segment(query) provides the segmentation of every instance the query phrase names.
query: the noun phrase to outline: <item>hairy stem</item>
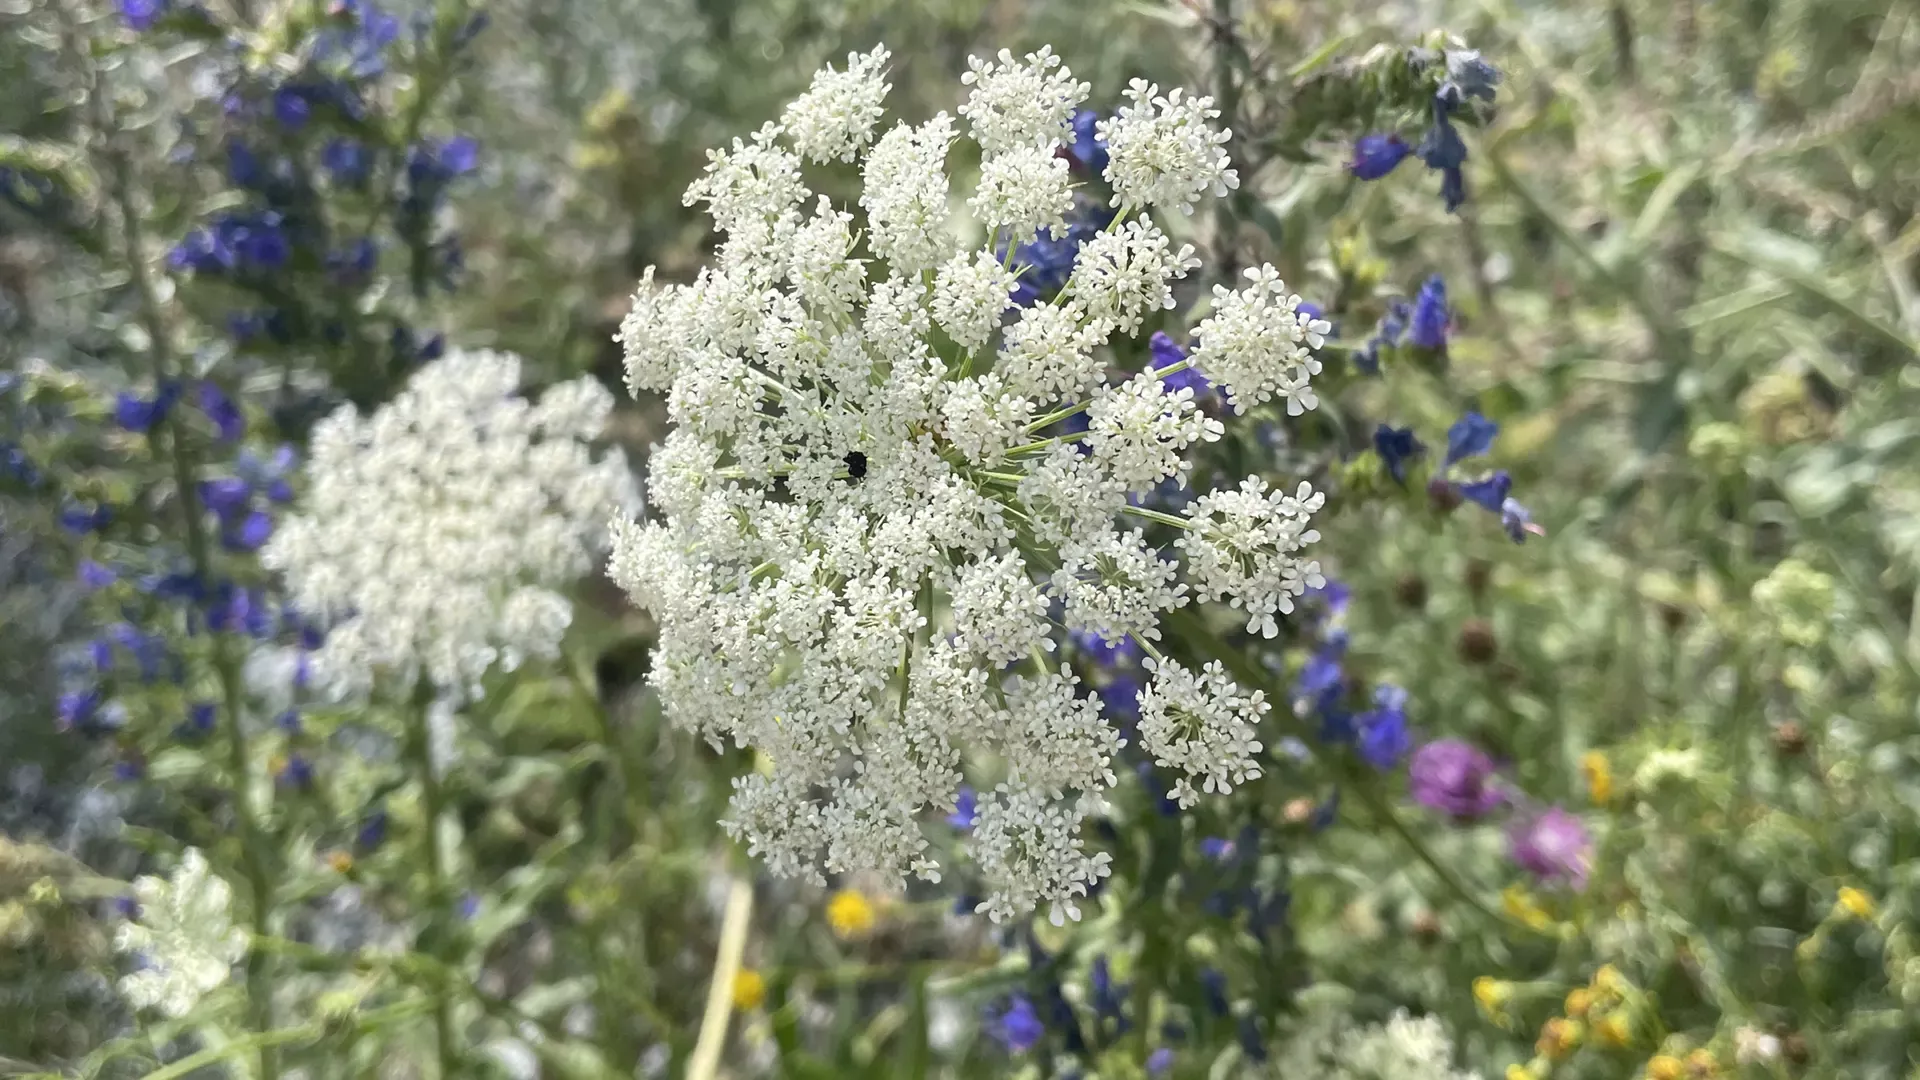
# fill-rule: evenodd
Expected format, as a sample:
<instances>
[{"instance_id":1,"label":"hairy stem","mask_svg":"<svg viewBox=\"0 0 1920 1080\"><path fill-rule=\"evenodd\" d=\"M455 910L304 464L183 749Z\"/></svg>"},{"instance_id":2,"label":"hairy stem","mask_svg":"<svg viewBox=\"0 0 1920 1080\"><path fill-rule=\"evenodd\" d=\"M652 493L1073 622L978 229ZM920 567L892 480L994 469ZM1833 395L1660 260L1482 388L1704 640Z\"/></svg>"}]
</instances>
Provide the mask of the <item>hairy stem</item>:
<instances>
[{"instance_id":1,"label":"hairy stem","mask_svg":"<svg viewBox=\"0 0 1920 1080\"><path fill-rule=\"evenodd\" d=\"M115 122L106 88L95 81L87 93L120 223L124 259L138 302L140 322L148 338L147 357L158 391L179 378L167 322L146 256L144 229L136 195L135 166L129 153L114 140ZM252 931L257 938L268 935L273 904L273 878L265 858L265 838L250 792L252 754L243 722L243 696L239 670L228 634L210 633L212 657L226 714L225 739L229 777L242 850L242 866L248 888ZM184 539L197 581L212 581L212 558L194 478L195 460L172 409L154 424L150 437L154 453L170 463ZM250 950L245 967L251 1027L260 1034L273 1028L270 958L260 950ZM278 1077L277 1043L264 1039L258 1043L259 1073L266 1080ZM76 31L68 40L71 48L82 48Z\"/></svg>"},{"instance_id":2,"label":"hairy stem","mask_svg":"<svg viewBox=\"0 0 1920 1080\"><path fill-rule=\"evenodd\" d=\"M421 779L423 795L423 859L428 885L427 909L430 913L430 923L445 919L449 904L446 869L439 834L439 825L444 807L444 793L434 759L429 711L434 697L432 685L423 678L417 683L413 696L413 727L409 750L413 765ZM440 1077L446 1080L460 1075L460 1062L450 993L443 979L433 987L435 1038Z\"/></svg>"}]
</instances>

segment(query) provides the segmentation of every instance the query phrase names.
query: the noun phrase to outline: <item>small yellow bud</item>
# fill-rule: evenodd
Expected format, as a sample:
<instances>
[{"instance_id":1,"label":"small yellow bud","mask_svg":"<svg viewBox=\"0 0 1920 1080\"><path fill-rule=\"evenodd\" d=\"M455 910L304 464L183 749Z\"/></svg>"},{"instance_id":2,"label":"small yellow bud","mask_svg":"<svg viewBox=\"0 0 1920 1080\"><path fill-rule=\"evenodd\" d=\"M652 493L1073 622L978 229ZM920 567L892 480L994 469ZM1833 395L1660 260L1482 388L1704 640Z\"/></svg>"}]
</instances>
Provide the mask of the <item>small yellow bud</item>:
<instances>
[{"instance_id":1,"label":"small yellow bud","mask_svg":"<svg viewBox=\"0 0 1920 1080\"><path fill-rule=\"evenodd\" d=\"M871 930L876 920L875 910L871 901L864 895L856 890L840 890L833 895L826 908L826 916L834 932L843 939L862 935Z\"/></svg>"},{"instance_id":2,"label":"small yellow bud","mask_svg":"<svg viewBox=\"0 0 1920 1080\"><path fill-rule=\"evenodd\" d=\"M1599 994L1618 997L1626 991L1628 984L1617 968L1608 963L1596 971L1591 984L1593 990Z\"/></svg>"},{"instance_id":3,"label":"small yellow bud","mask_svg":"<svg viewBox=\"0 0 1920 1080\"><path fill-rule=\"evenodd\" d=\"M1604 753L1597 751L1589 751L1582 756L1580 766L1588 787L1590 799L1595 805L1606 805L1613 795L1613 779L1608 759Z\"/></svg>"},{"instance_id":4,"label":"small yellow bud","mask_svg":"<svg viewBox=\"0 0 1920 1080\"><path fill-rule=\"evenodd\" d=\"M1595 997L1594 992L1586 988L1577 988L1569 992L1565 1000L1565 1012L1567 1016L1577 1018L1585 1016L1591 1007Z\"/></svg>"},{"instance_id":5,"label":"small yellow bud","mask_svg":"<svg viewBox=\"0 0 1920 1080\"><path fill-rule=\"evenodd\" d=\"M749 1011L757 1008L764 1002L766 994L766 985L764 977L757 971L752 969L742 969L736 973L732 983L731 992L732 1002L735 1008L742 1011Z\"/></svg>"},{"instance_id":6,"label":"small yellow bud","mask_svg":"<svg viewBox=\"0 0 1920 1080\"><path fill-rule=\"evenodd\" d=\"M1633 1035L1631 1019L1627 1014L1621 1011L1614 1011L1599 1020L1595 1026L1595 1032L1600 1041L1612 1047L1625 1047L1632 1042Z\"/></svg>"},{"instance_id":7,"label":"small yellow bud","mask_svg":"<svg viewBox=\"0 0 1920 1080\"><path fill-rule=\"evenodd\" d=\"M1536 1052L1554 1061L1562 1060L1574 1051L1580 1045L1585 1030L1579 1022L1563 1018L1552 1018L1544 1024L1536 1044Z\"/></svg>"},{"instance_id":8,"label":"small yellow bud","mask_svg":"<svg viewBox=\"0 0 1920 1080\"><path fill-rule=\"evenodd\" d=\"M1684 1066L1681 1060L1670 1055L1662 1054L1654 1057L1647 1062L1645 1073L1647 1080L1684 1080Z\"/></svg>"},{"instance_id":9,"label":"small yellow bud","mask_svg":"<svg viewBox=\"0 0 1920 1080\"><path fill-rule=\"evenodd\" d=\"M1536 930L1544 930L1552 925L1553 919L1539 904L1535 902L1524 887L1517 885L1511 885L1502 892L1504 910L1510 917Z\"/></svg>"},{"instance_id":10,"label":"small yellow bud","mask_svg":"<svg viewBox=\"0 0 1920 1080\"><path fill-rule=\"evenodd\" d=\"M1512 996L1512 984L1506 981L1484 976L1475 979L1472 985L1473 996L1483 1013L1497 1022L1501 1020L1503 1007Z\"/></svg>"},{"instance_id":11,"label":"small yellow bud","mask_svg":"<svg viewBox=\"0 0 1920 1080\"><path fill-rule=\"evenodd\" d=\"M336 873L345 874L352 870L354 865L354 859L351 853L343 849L336 849L328 853L326 860L328 864Z\"/></svg>"},{"instance_id":12,"label":"small yellow bud","mask_svg":"<svg viewBox=\"0 0 1920 1080\"><path fill-rule=\"evenodd\" d=\"M1837 894L1836 914L1847 914L1864 921L1872 919L1876 911L1876 907L1871 897L1863 891L1852 887L1842 887Z\"/></svg>"},{"instance_id":13,"label":"small yellow bud","mask_svg":"<svg viewBox=\"0 0 1920 1080\"><path fill-rule=\"evenodd\" d=\"M1539 1074L1527 1066L1515 1064L1507 1066L1504 1080L1539 1080Z\"/></svg>"},{"instance_id":14,"label":"small yellow bud","mask_svg":"<svg viewBox=\"0 0 1920 1080\"><path fill-rule=\"evenodd\" d=\"M1707 1078L1716 1075L1718 1071L1718 1063L1712 1053L1704 1049L1696 1049L1689 1054L1685 1060L1689 1078Z\"/></svg>"}]
</instances>

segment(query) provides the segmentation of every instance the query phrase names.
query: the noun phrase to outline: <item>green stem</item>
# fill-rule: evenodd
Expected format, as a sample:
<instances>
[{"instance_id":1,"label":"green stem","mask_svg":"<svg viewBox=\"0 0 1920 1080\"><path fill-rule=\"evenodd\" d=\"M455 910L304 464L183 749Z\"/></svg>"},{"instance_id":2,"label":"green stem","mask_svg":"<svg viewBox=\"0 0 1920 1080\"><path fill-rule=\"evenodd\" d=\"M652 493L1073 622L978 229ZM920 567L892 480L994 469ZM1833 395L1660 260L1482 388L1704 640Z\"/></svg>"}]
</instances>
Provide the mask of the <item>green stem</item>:
<instances>
[{"instance_id":1,"label":"green stem","mask_svg":"<svg viewBox=\"0 0 1920 1080\"><path fill-rule=\"evenodd\" d=\"M265 838L250 794L251 752L244 725L242 684L228 634L210 633L212 657L226 713L226 749L242 851L242 863L250 896L252 930L257 937L268 934L273 903L273 877L265 861ZM158 391L177 377L168 328L145 256L145 240L135 194L134 169L130 156L113 142L114 122L106 90L97 84L90 88L97 134L104 143L116 208L120 217L125 260L138 303L140 322L148 337L148 358ZM187 550L197 579L206 583L212 579L212 561L189 448L178 423L179 410L171 410L155 425L151 436L153 451L170 462ZM253 1029L264 1032L273 1026L269 957L251 949L246 961L246 984ZM278 1074L277 1054L270 1043L260 1044L259 1069L264 1080L275 1080Z\"/></svg>"},{"instance_id":2,"label":"green stem","mask_svg":"<svg viewBox=\"0 0 1920 1080\"><path fill-rule=\"evenodd\" d=\"M1213 0L1213 71L1215 104L1220 112L1220 125L1238 131L1238 88L1234 78L1233 61L1239 46L1235 31L1233 0ZM1234 243L1234 224L1230 199L1220 198L1213 201L1213 220L1215 271L1219 279L1231 281L1237 273L1237 254Z\"/></svg>"},{"instance_id":3,"label":"green stem","mask_svg":"<svg viewBox=\"0 0 1920 1080\"><path fill-rule=\"evenodd\" d=\"M444 809L444 793L433 758L429 712L434 696L433 686L423 678L417 682L413 696L413 737L410 741L412 763L421 778L423 794L423 856L428 883L427 907L430 925L444 921L448 910L447 877L439 836L439 825ZM432 992L436 1044L440 1076L446 1080L459 1076L459 1061L451 997L443 979L436 982Z\"/></svg>"},{"instance_id":4,"label":"green stem","mask_svg":"<svg viewBox=\"0 0 1920 1080\"><path fill-rule=\"evenodd\" d=\"M142 1080L172 1080L189 1075L204 1067L215 1064L250 1048L259 1049L264 1057L268 1050L282 1044L315 1041L326 1034L327 1025L324 1020L295 1027L257 1032L181 1059L147 1074ZM411 1001L364 1013L351 1020L349 1026L364 1033L409 1019L422 1010L421 1002Z\"/></svg>"}]
</instances>

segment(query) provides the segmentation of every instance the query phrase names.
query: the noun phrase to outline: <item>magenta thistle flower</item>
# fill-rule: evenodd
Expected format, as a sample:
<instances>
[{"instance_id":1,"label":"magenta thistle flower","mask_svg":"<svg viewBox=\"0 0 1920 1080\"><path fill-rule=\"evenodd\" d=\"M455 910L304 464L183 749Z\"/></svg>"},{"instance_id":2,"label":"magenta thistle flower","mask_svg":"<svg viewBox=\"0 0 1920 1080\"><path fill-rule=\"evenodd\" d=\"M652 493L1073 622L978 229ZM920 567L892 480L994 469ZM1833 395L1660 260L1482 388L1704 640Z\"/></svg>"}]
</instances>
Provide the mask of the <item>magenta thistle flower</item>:
<instances>
[{"instance_id":1,"label":"magenta thistle flower","mask_svg":"<svg viewBox=\"0 0 1920 1080\"><path fill-rule=\"evenodd\" d=\"M1543 881L1564 880L1577 890L1584 888L1591 863L1592 841L1584 824L1580 818L1558 807L1554 807L1517 821L1510 831L1510 854L1516 863Z\"/></svg>"},{"instance_id":2,"label":"magenta thistle flower","mask_svg":"<svg viewBox=\"0 0 1920 1080\"><path fill-rule=\"evenodd\" d=\"M1449 739L1428 742L1414 754L1409 769L1410 792L1415 802L1462 820L1478 818L1501 805L1505 796L1491 783L1496 768L1491 758L1480 750L1462 741Z\"/></svg>"}]
</instances>

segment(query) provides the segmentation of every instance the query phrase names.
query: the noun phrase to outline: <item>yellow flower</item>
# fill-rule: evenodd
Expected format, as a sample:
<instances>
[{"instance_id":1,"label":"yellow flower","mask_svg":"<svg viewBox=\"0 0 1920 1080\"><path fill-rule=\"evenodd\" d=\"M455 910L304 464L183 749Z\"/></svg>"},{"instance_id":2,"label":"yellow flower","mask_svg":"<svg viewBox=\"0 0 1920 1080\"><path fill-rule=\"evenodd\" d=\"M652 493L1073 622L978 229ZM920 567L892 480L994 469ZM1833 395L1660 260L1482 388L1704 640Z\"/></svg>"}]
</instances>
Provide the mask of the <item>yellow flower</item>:
<instances>
[{"instance_id":1,"label":"yellow flower","mask_svg":"<svg viewBox=\"0 0 1920 1080\"><path fill-rule=\"evenodd\" d=\"M765 1000L766 986L764 977L757 971L752 969L742 969L736 973L731 986L732 1003L737 1010L746 1011L758 1008Z\"/></svg>"},{"instance_id":2,"label":"yellow flower","mask_svg":"<svg viewBox=\"0 0 1920 1080\"><path fill-rule=\"evenodd\" d=\"M1686 1060L1689 1076L1696 1078L1713 1077L1718 1071L1718 1063L1712 1053L1704 1049L1696 1049L1687 1056Z\"/></svg>"},{"instance_id":3,"label":"yellow flower","mask_svg":"<svg viewBox=\"0 0 1920 1080\"><path fill-rule=\"evenodd\" d=\"M335 849L327 854L327 863L337 873L345 874L352 870L354 863L353 854L343 849Z\"/></svg>"},{"instance_id":4,"label":"yellow flower","mask_svg":"<svg viewBox=\"0 0 1920 1080\"><path fill-rule=\"evenodd\" d=\"M1539 1074L1527 1067L1517 1064L1507 1066L1504 1080L1539 1080Z\"/></svg>"},{"instance_id":5,"label":"yellow flower","mask_svg":"<svg viewBox=\"0 0 1920 1080\"><path fill-rule=\"evenodd\" d=\"M1594 992L1586 988L1577 988L1569 992L1565 1000L1565 1011L1567 1016L1576 1018L1585 1016L1593 1004Z\"/></svg>"},{"instance_id":6,"label":"yellow flower","mask_svg":"<svg viewBox=\"0 0 1920 1080\"><path fill-rule=\"evenodd\" d=\"M1623 994L1627 987L1626 981L1617 968L1608 963L1596 971L1592 981L1592 989L1601 994L1616 997Z\"/></svg>"},{"instance_id":7,"label":"yellow flower","mask_svg":"<svg viewBox=\"0 0 1920 1080\"><path fill-rule=\"evenodd\" d=\"M1613 779L1609 763L1605 754L1599 751L1590 751L1582 755L1580 766L1586 781L1591 801L1597 805L1605 805L1610 801L1613 790Z\"/></svg>"},{"instance_id":8,"label":"yellow flower","mask_svg":"<svg viewBox=\"0 0 1920 1080\"><path fill-rule=\"evenodd\" d=\"M1525 888L1517 884L1508 887L1502 892L1504 909L1509 916L1536 930L1545 930L1553 924L1553 918L1533 900Z\"/></svg>"},{"instance_id":9,"label":"yellow flower","mask_svg":"<svg viewBox=\"0 0 1920 1080\"><path fill-rule=\"evenodd\" d=\"M835 933L842 938L849 938L861 935L871 930L876 920L875 908L871 901L859 891L848 889L836 892L830 899L826 909L827 919Z\"/></svg>"},{"instance_id":10,"label":"yellow flower","mask_svg":"<svg viewBox=\"0 0 1920 1080\"><path fill-rule=\"evenodd\" d=\"M1536 1049L1538 1053L1554 1061L1562 1060L1578 1047L1584 1033L1582 1025L1576 1021L1557 1017L1547 1021L1543 1027L1536 1043Z\"/></svg>"},{"instance_id":11,"label":"yellow flower","mask_svg":"<svg viewBox=\"0 0 1920 1080\"><path fill-rule=\"evenodd\" d=\"M1512 983L1505 981L1483 976L1475 979L1472 985L1473 995L1480 1008L1490 1019L1500 1023L1503 1019L1502 1008L1512 995Z\"/></svg>"},{"instance_id":12,"label":"yellow flower","mask_svg":"<svg viewBox=\"0 0 1920 1080\"><path fill-rule=\"evenodd\" d=\"M1684 1066L1681 1060L1670 1055L1662 1054L1654 1057L1647 1062L1645 1075L1648 1080L1684 1080Z\"/></svg>"},{"instance_id":13,"label":"yellow flower","mask_svg":"<svg viewBox=\"0 0 1920 1080\"><path fill-rule=\"evenodd\" d=\"M1595 1026L1595 1032L1602 1042L1614 1047L1626 1047L1632 1040L1632 1030L1631 1019L1625 1012L1617 1010L1598 1020Z\"/></svg>"},{"instance_id":14,"label":"yellow flower","mask_svg":"<svg viewBox=\"0 0 1920 1080\"><path fill-rule=\"evenodd\" d=\"M1837 894L1836 914L1847 914L1864 921L1872 919L1876 911L1876 907L1871 897L1863 891L1852 887L1842 887Z\"/></svg>"}]
</instances>

